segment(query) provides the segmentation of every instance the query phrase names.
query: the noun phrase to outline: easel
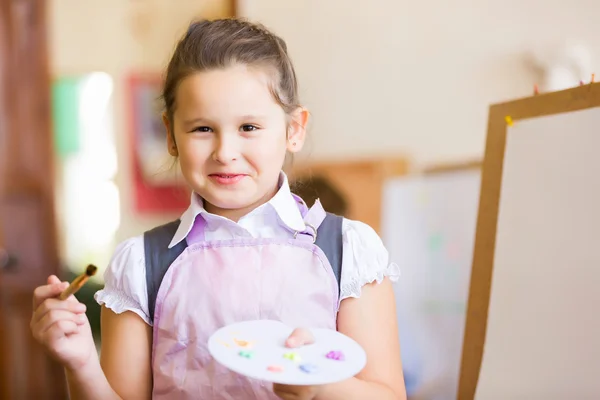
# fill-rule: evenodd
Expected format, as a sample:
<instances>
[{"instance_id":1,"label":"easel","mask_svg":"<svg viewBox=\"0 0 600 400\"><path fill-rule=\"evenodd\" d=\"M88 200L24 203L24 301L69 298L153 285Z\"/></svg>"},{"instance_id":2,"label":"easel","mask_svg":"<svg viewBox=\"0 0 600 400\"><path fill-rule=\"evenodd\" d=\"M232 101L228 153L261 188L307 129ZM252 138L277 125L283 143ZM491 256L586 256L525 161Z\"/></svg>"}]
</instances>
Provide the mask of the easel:
<instances>
[{"instance_id":1,"label":"easel","mask_svg":"<svg viewBox=\"0 0 600 400\"><path fill-rule=\"evenodd\" d=\"M455 172L473 170L481 169L482 165L482 161L477 159L474 159L463 162L447 163L437 164L424 168L423 173L425 175L430 175L451 172Z\"/></svg>"},{"instance_id":2,"label":"easel","mask_svg":"<svg viewBox=\"0 0 600 400\"><path fill-rule=\"evenodd\" d=\"M407 263L404 277L394 288L399 321L404 363L412 399L419 400L438 398L452 398L457 390L470 270L477 211L481 162L477 159L466 159L426 166L407 175L388 181L385 192L382 236L394 261L402 265Z\"/></svg>"},{"instance_id":3,"label":"easel","mask_svg":"<svg viewBox=\"0 0 600 400\"><path fill-rule=\"evenodd\" d=\"M520 120L583 110L600 106L600 84L593 83L563 91L543 94L506 103L491 106L489 115L487 139L482 176L476 238L471 279L458 393L458 400L471 400L475 398L485 345L490 294L494 261L498 216L507 134L507 127Z\"/></svg>"}]
</instances>

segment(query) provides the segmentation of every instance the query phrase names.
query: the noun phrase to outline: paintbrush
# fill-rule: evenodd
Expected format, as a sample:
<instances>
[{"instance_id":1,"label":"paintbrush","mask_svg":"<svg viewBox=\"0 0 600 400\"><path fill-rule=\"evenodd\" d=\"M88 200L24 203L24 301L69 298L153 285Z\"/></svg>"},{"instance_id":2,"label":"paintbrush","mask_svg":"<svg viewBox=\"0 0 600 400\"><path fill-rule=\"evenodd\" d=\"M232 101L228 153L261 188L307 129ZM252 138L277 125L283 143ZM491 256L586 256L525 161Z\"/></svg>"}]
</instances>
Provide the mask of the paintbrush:
<instances>
[{"instance_id":1,"label":"paintbrush","mask_svg":"<svg viewBox=\"0 0 600 400\"><path fill-rule=\"evenodd\" d=\"M74 294L79 290L80 290L90 277L94 275L97 271L97 267L91 264L87 266L87 267L85 272L74 279L70 285L60 294L59 299L64 300L70 296Z\"/></svg>"}]
</instances>

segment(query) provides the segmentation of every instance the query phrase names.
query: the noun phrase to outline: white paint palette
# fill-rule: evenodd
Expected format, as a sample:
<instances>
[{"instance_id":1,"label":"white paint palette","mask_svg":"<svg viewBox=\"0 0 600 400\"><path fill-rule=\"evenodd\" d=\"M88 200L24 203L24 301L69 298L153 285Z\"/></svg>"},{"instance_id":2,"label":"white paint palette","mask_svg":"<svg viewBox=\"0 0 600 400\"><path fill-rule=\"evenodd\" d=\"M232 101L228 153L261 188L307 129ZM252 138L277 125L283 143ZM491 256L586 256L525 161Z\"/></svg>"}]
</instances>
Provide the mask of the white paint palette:
<instances>
[{"instance_id":1,"label":"white paint palette","mask_svg":"<svg viewBox=\"0 0 600 400\"><path fill-rule=\"evenodd\" d=\"M237 323L219 329L209 338L208 348L215 360L232 371L251 378L276 383L292 385L320 385L338 382L353 377L363 369L366 363L366 353L358 343L337 331L326 329L310 329L315 338L315 343L292 349L285 346L285 341L294 330L279 321L265 320L256 320Z\"/></svg>"}]
</instances>

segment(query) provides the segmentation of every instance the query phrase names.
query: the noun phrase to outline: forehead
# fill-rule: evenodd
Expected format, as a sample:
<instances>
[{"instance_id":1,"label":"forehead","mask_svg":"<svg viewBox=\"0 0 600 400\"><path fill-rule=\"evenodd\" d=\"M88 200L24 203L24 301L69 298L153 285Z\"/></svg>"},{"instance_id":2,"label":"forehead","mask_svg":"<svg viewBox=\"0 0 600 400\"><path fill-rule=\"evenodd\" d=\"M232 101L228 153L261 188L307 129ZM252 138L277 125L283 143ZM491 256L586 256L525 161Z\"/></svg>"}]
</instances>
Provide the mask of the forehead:
<instances>
[{"instance_id":1,"label":"forehead","mask_svg":"<svg viewBox=\"0 0 600 400\"><path fill-rule=\"evenodd\" d=\"M266 72L256 68L250 68L244 65L236 65L231 67L194 73L181 81L178 87L176 95L176 114L189 117L201 113L204 118L221 118L234 117L238 115L284 115L281 107L275 100L270 90L270 80Z\"/></svg>"}]
</instances>

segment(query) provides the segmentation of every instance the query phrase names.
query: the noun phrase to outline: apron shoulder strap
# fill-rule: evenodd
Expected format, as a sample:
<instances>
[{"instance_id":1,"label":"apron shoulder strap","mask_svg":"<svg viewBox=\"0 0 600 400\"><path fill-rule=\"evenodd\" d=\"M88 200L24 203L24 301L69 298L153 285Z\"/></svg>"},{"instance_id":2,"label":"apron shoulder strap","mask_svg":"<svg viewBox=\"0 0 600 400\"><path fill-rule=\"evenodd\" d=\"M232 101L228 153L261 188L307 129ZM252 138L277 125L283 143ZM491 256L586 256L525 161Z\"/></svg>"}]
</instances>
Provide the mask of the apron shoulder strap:
<instances>
[{"instance_id":1,"label":"apron shoulder strap","mask_svg":"<svg viewBox=\"0 0 600 400\"><path fill-rule=\"evenodd\" d=\"M327 258L332 268L338 284L338 289L340 288L343 250L342 229L343 217L331 213L327 213L325 218L317 229L317 237L315 243L323 252Z\"/></svg>"},{"instance_id":2,"label":"apron shoulder strap","mask_svg":"<svg viewBox=\"0 0 600 400\"><path fill-rule=\"evenodd\" d=\"M148 302L149 318L153 321L157 295L164 276L170 266L185 249L187 246L187 241L183 240L175 246L169 249L169 245L179 226L181 220L176 220L148 231L144 232L144 246Z\"/></svg>"},{"instance_id":3,"label":"apron shoulder strap","mask_svg":"<svg viewBox=\"0 0 600 400\"><path fill-rule=\"evenodd\" d=\"M168 247L181 221L177 220L144 232L144 246L148 302L149 318L153 321L157 295L164 276L171 265L183 252L188 245L186 239L170 249ZM343 217L328 213L317 230L317 238L315 243L323 252L331 265L339 287L341 276L343 248L342 233L342 227Z\"/></svg>"}]
</instances>

